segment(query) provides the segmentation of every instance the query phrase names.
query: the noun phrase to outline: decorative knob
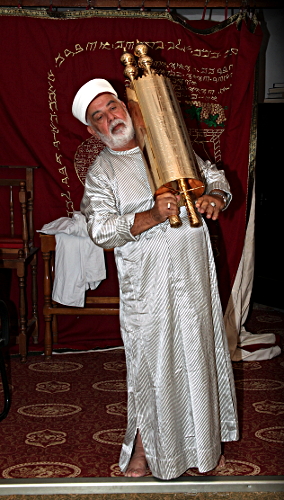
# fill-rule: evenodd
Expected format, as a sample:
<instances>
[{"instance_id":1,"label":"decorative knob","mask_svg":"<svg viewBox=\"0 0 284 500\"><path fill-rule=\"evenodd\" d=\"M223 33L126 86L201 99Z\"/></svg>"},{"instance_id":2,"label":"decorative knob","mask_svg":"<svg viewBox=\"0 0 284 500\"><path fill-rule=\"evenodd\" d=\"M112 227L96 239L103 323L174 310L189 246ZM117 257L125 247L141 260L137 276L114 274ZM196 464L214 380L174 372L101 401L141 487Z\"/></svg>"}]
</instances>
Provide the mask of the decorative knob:
<instances>
[{"instance_id":1,"label":"decorative knob","mask_svg":"<svg viewBox=\"0 0 284 500\"><path fill-rule=\"evenodd\" d=\"M148 51L148 47L144 43L140 43L139 40L137 44L135 47L134 52L135 56L139 58L138 61L138 66L143 69L145 75L154 73L154 70L150 69L153 62L153 59L149 56L147 55Z\"/></svg>"},{"instance_id":2,"label":"decorative knob","mask_svg":"<svg viewBox=\"0 0 284 500\"><path fill-rule=\"evenodd\" d=\"M138 70L134 56L131 53L127 52L125 48L124 47L124 51L120 59L121 63L125 66L124 75L127 78L131 81L133 81L138 75Z\"/></svg>"}]
</instances>

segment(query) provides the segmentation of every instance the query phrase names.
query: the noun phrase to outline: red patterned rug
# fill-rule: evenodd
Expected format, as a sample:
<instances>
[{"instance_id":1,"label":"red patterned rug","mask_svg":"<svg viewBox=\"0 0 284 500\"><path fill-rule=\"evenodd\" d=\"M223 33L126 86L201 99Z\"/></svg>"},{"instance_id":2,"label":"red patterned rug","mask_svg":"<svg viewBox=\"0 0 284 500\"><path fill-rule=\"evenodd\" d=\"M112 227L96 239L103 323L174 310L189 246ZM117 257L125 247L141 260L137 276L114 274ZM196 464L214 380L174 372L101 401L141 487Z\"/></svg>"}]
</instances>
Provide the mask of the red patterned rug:
<instances>
[{"instance_id":1,"label":"red patterned rug","mask_svg":"<svg viewBox=\"0 0 284 500\"><path fill-rule=\"evenodd\" d=\"M8 361L8 375L11 383L12 403L8 416L0 424L0 478L37 478L100 477L121 476L118 461L126 424L126 369L123 349L79 353L55 354L49 363L40 355L30 355L26 364L21 364L18 357L11 357ZM284 468L284 399L284 352L278 357L265 361L234 363L241 436L240 442L225 444L226 468L206 475L246 476L251 475L282 475ZM248 326L252 333L271 332L284 336L284 313L261 306L253 310ZM190 469L184 475L200 475L196 469Z\"/></svg>"}]
</instances>

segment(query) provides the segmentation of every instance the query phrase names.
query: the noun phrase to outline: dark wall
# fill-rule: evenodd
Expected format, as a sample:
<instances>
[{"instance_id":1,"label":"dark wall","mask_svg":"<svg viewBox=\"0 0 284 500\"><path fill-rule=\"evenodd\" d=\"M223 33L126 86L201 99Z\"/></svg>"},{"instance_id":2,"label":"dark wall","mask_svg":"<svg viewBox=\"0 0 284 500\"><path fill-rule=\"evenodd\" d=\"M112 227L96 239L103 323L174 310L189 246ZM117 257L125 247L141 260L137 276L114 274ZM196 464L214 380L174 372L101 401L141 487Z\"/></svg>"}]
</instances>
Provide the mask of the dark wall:
<instances>
[{"instance_id":1,"label":"dark wall","mask_svg":"<svg viewBox=\"0 0 284 500\"><path fill-rule=\"evenodd\" d=\"M253 296L254 301L266 305L284 309L284 256L284 157L283 153L284 143L284 103L264 103L258 105L258 139L256 169L256 209L255 274Z\"/></svg>"}]
</instances>

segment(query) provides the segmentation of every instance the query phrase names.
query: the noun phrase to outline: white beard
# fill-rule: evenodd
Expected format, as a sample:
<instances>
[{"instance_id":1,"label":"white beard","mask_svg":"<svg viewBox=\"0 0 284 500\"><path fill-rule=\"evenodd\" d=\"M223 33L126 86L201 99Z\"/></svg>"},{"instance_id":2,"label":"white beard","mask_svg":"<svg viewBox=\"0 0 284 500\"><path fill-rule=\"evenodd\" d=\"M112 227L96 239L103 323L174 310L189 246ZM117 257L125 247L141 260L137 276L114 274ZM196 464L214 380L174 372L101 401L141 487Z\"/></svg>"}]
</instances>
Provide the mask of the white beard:
<instances>
[{"instance_id":1,"label":"white beard","mask_svg":"<svg viewBox=\"0 0 284 500\"><path fill-rule=\"evenodd\" d=\"M123 147L129 143L134 137L135 133L133 126L132 121L128 112L126 112L126 120L119 119L115 119L112 123L109 130L109 134L107 135L101 133L96 130L97 135L99 136L101 140L105 145L111 149L115 149ZM119 124L123 124L124 126L119 128L116 132L112 133L112 130Z\"/></svg>"}]
</instances>

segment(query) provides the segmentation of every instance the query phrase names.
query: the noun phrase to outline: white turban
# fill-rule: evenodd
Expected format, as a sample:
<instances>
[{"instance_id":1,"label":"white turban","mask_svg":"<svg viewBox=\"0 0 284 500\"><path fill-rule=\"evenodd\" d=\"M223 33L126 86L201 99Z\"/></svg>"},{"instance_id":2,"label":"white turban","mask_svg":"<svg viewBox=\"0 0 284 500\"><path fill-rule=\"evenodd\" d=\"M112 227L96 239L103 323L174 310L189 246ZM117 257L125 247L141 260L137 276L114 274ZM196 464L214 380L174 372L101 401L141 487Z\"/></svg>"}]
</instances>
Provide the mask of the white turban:
<instances>
[{"instance_id":1,"label":"white turban","mask_svg":"<svg viewBox=\"0 0 284 500\"><path fill-rule=\"evenodd\" d=\"M105 93L109 93L114 94L117 98L117 93L107 80L103 79L93 79L85 84L80 88L75 96L72 107L72 114L85 125L88 125L86 118L86 112L89 105L99 94Z\"/></svg>"}]
</instances>

